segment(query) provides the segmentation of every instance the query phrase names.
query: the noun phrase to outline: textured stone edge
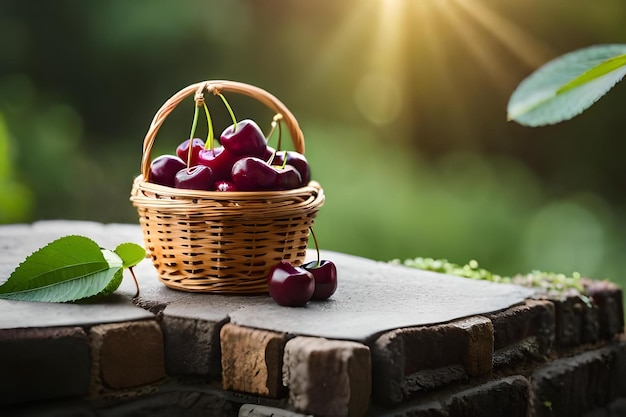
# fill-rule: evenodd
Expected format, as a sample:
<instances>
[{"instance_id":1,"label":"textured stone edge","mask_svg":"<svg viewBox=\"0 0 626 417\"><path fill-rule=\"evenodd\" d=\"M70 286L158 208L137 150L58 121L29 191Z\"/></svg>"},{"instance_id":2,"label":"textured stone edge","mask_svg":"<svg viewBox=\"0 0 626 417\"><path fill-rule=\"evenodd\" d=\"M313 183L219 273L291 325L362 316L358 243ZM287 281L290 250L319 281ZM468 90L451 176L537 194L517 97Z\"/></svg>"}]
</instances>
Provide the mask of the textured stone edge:
<instances>
[{"instance_id":1,"label":"textured stone edge","mask_svg":"<svg viewBox=\"0 0 626 417\"><path fill-rule=\"evenodd\" d=\"M140 321L99 325L91 327L89 334L92 362L90 396L94 398L122 394L126 391L135 392L145 390L152 390L151 385L166 379L164 348L162 330L156 320L144 320Z\"/></svg>"},{"instance_id":2,"label":"textured stone edge","mask_svg":"<svg viewBox=\"0 0 626 417\"><path fill-rule=\"evenodd\" d=\"M493 362L494 370L499 372L503 370L514 370L547 360L551 353L555 338L555 311L554 302L547 300L526 300L524 303L499 312L485 315L493 324L494 332L494 345Z\"/></svg>"},{"instance_id":3,"label":"textured stone edge","mask_svg":"<svg viewBox=\"0 0 626 417\"><path fill-rule=\"evenodd\" d=\"M222 386L224 390L231 390L273 398L278 398L285 395L285 390L282 381L282 368L284 349L286 339L284 334L240 326L227 322L220 330L220 337L222 380Z\"/></svg>"},{"instance_id":4,"label":"textured stone edge","mask_svg":"<svg viewBox=\"0 0 626 417\"><path fill-rule=\"evenodd\" d=\"M492 357L494 342L494 329L490 319L479 316L474 316L468 318L438 325L399 329L384 333L369 343L372 351L373 393L374 400L381 404L398 404L420 393L425 393L444 386L473 378L489 376L492 371ZM443 345L450 349L442 349Z\"/></svg>"},{"instance_id":5,"label":"textured stone edge","mask_svg":"<svg viewBox=\"0 0 626 417\"><path fill-rule=\"evenodd\" d=\"M289 403L296 411L313 414L317 416L340 417L356 417L363 416L369 407L372 385L372 378L370 350L367 346L356 342L324 339L322 338L298 336L286 342L283 365L283 380L289 391Z\"/></svg>"},{"instance_id":6,"label":"textured stone edge","mask_svg":"<svg viewBox=\"0 0 626 417\"><path fill-rule=\"evenodd\" d=\"M169 376L192 376L205 377L213 380L221 378L221 352L220 331L229 320L213 321L168 315L162 315L161 320L161 326L163 331L165 354L165 361L166 371Z\"/></svg>"},{"instance_id":7,"label":"textured stone edge","mask_svg":"<svg viewBox=\"0 0 626 417\"><path fill-rule=\"evenodd\" d=\"M89 393L91 366L88 337L81 327L62 327L60 328L35 328L0 330L0 397L0 406L4 406L38 400L50 400L62 398L81 398ZM71 380L64 384L58 384L58 374L69 376Z\"/></svg>"},{"instance_id":8,"label":"textured stone edge","mask_svg":"<svg viewBox=\"0 0 626 417\"><path fill-rule=\"evenodd\" d=\"M587 351L571 356L560 358L542 365L534 370L530 376L532 387L532 414L536 416L565 415L580 415L598 408L605 407L617 398L626 397L626 340L621 340L601 348Z\"/></svg>"}]
</instances>

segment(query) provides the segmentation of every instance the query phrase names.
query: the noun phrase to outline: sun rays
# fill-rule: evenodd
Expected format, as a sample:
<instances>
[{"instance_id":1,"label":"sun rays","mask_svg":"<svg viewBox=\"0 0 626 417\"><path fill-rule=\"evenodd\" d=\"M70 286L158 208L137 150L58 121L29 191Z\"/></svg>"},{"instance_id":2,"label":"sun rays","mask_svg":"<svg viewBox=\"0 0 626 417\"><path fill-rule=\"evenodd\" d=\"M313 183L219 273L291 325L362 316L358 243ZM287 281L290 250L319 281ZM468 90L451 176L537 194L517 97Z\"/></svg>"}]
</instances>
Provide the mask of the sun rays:
<instances>
[{"instance_id":1,"label":"sun rays","mask_svg":"<svg viewBox=\"0 0 626 417\"><path fill-rule=\"evenodd\" d=\"M509 94L511 86L517 84L519 72L510 70L513 64L523 68L534 69L549 58L551 51L510 17L490 6L487 0L369 0L361 2L351 13L346 15L344 23L329 38L324 47L324 53L311 69L312 79L322 80L338 71L349 71L349 78L343 80L350 86L356 107L367 120L376 125L390 124L401 114L407 94L412 94L411 89L420 89L425 95L443 100L461 96L473 87L467 83L477 79L484 80L499 94ZM511 7L506 10L510 16L516 12ZM463 71L474 71L470 75Z\"/></svg>"}]
</instances>

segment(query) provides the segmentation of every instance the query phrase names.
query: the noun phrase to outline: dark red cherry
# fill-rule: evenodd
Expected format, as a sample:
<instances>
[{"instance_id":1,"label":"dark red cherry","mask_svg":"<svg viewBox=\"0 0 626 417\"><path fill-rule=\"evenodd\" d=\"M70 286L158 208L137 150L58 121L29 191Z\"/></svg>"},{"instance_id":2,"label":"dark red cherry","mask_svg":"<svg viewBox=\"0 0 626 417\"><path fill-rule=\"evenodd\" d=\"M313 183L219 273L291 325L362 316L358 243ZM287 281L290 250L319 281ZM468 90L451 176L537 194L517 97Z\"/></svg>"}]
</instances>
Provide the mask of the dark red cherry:
<instances>
[{"instance_id":1,"label":"dark red cherry","mask_svg":"<svg viewBox=\"0 0 626 417\"><path fill-rule=\"evenodd\" d=\"M267 142L262 131L256 123L249 119L239 121L236 125L231 125L223 131L220 137L220 142L222 146L234 155L241 156L250 156L263 157L266 150Z\"/></svg>"},{"instance_id":2,"label":"dark red cherry","mask_svg":"<svg viewBox=\"0 0 626 417\"><path fill-rule=\"evenodd\" d=\"M266 148L262 157L260 158L262 159L269 163L272 158L272 157L276 151L273 147L269 146L266 146ZM274 164L272 159L272 162L270 163Z\"/></svg>"},{"instance_id":3,"label":"dark red cherry","mask_svg":"<svg viewBox=\"0 0 626 417\"><path fill-rule=\"evenodd\" d=\"M307 185L311 179L311 174L310 167L307 160L305 156L295 151L281 151L276 153L276 155L271 165L276 165L280 166L284 163L288 165L292 165L297 169L301 176L302 182L302 186ZM285 163L285 153L287 159Z\"/></svg>"},{"instance_id":4,"label":"dark red cherry","mask_svg":"<svg viewBox=\"0 0 626 417\"><path fill-rule=\"evenodd\" d=\"M184 189L207 190L211 190L215 182L212 170L209 167L201 165L197 165L190 168L181 169L175 176L175 184L176 188Z\"/></svg>"},{"instance_id":5,"label":"dark red cherry","mask_svg":"<svg viewBox=\"0 0 626 417\"><path fill-rule=\"evenodd\" d=\"M170 155L163 155L154 159L151 164L148 181L157 184L171 187L175 187L175 177L177 172L186 167L186 165L184 161L176 156Z\"/></svg>"},{"instance_id":6,"label":"dark red cherry","mask_svg":"<svg viewBox=\"0 0 626 417\"><path fill-rule=\"evenodd\" d=\"M302 183L301 177L299 172L292 165L287 165L283 168L271 167L277 170L277 174L272 190L284 190L293 189L301 187Z\"/></svg>"},{"instance_id":7,"label":"dark red cherry","mask_svg":"<svg viewBox=\"0 0 626 417\"><path fill-rule=\"evenodd\" d=\"M317 261L317 260L302 265L302 267L308 271L314 276L315 284L315 289L311 299L315 300L323 300L328 298L337 290L337 272L335 264L332 261L326 260Z\"/></svg>"},{"instance_id":8,"label":"dark red cherry","mask_svg":"<svg viewBox=\"0 0 626 417\"><path fill-rule=\"evenodd\" d=\"M176 150L176 153L179 158L186 162L188 161L188 154L190 150L190 143L191 145L191 161L189 166L193 166L198 164L198 156L200 152L205 149L205 143L202 139L198 138L194 138L191 140L187 139L178 146Z\"/></svg>"},{"instance_id":9,"label":"dark red cherry","mask_svg":"<svg viewBox=\"0 0 626 417\"><path fill-rule=\"evenodd\" d=\"M218 191L222 192L237 191L237 189L234 183L228 181L222 180L215 183L215 190Z\"/></svg>"},{"instance_id":10,"label":"dark red cherry","mask_svg":"<svg viewBox=\"0 0 626 417\"><path fill-rule=\"evenodd\" d=\"M315 289L315 281L313 275L303 268L294 266L287 261L283 260L271 269L268 278L268 287L270 296L280 305L284 306L297 307L304 306L311 298Z\"/></svg>"},{"instance_id":11,"label":"dark red cherry","mask_svg":"<svg viewBox=\"0 0 626 417\"><path fill-rule=\"evenodd\" d=\"M261 190L271 189L275 182L277 175L277 171L260 158L254 157L244 157L233 164L231 172L232 180L238 190L244 191Z\"/></svg>"},{"instance_id":12,"label":"dark red cherry","mask_svg":"<svg viewBox=\"0 0 626 417\"><path fill-rule=\"evenodd\" d=\"M203 165L211 168L216 181L223 180L231 181L230 175L233 165L239 158L220 146L212 149L207 149L201 150L198 156L198 165Z\"/></svg>"}]
</instances>

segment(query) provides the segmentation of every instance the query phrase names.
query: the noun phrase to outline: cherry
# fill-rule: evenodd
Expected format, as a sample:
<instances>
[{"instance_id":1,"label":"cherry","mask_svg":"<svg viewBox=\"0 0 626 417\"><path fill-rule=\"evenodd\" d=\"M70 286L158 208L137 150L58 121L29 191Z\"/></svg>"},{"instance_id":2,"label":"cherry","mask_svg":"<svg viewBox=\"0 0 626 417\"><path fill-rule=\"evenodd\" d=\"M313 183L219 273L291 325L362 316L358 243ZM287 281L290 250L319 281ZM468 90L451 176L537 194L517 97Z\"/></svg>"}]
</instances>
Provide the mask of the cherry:
<instances>
[{"instance_id":1,"label":"cherry","mask_svg":"<svg viewBox=\"0 0 626 417\"><path fill-rule=\"evenodd\" d=\"M311 298L315 289L315 281L313 275L303 268L294 266L286 260L283 260L271 269L268 278L268 287L270 296L280 305L294 307L304 306Z\"/></svg>"},{"instance_id":2,"label":"cherry","mask_svg":"<svg viewBox=\"0 0 626 417\"><path fill-rule=\"evenodd\" d=\"M335 264L331 261L327 260L320 260L320 253L316 236L311 226L310 230L314 240L317 254L317 260L304 264L302 267L308 271L313 275L315 282L315 290L312 299L317 300L324 300L333 295L337 288L337 272Z\"/></svg>"},{"instance_id":3,"label":"cherry","mask_svg":"<svg viewBox=\"0 0 626 417\"><path fill-rule=\"evenodd\" d=\"M224 130L220 137L220 143L231 153L238 156L250 156L263 157L265 153L267 144L265 136L258 125L253 121L249 119L245 119L231 125Z\"/></svg>"},{"instance_id":4,"label":"cherry","mask_svg":"<svg viewBox=\"0 0 626 417\"><path fill-rule=\"evenodd\" d=\"M216 191L224 192L233 191L237 191L235 184L229 181L222 180L215 183L215 187L214 187Z\"/></svg>"},{"instance_id":5,"label":"cherry","mask_svg":"<svg viewBox=\"0 0 626 417\"><path fill-rule=\"evenodd\" d=\"M337 288L337 272L335 264L331 261L327 260L323 260L319 261L312 261L301 266L313 275L315 282L315 289L311 299L315 300L324 300L333 295Z\"/></svg>"},{"instance_id":6,"label":"cherry","mask_svg":"<svg viewBox=\"0 0 626 417\"><path fill-rule=\"evenodd\" d=\"M197 165L189 168L184 168L177 172L175 176L175 184L176 188L202 190L211 190L215 182L212 170L209 167L201 165Z\"/></svg>"},{"instance_id":7,"label":"cherry","mask_svg":"<svg viewBox=\"0 0 626 417\"><path fill-rule=\"evenodd\" d=\"M307 160L304 155L298 152L294 151L287 151L283 152L277 152L271 165L292 165L297 169L301 176L301 186L304 186L308 184L311 178L311 174L310 167Z\"/></svg>"},{"instance_id":8,"label":"cherry","mask_svg":"<svg viewBox=\"0 0 626 417\"><path fill-rule=\"evenodd\" d=\"M273 147L269 146L266 146L266 148L262 157L260 158L262 159L269 163L276 165L273 161L272 157L276 152L276 151Z\"/></svg>"},{"instance_id":9,"label":"cherry","mask_svg":"<svg viewBox=\"0 0 626 417\"><path fill-rule=\"evenodd\" d=\"M205 143L202 139L198 138L194 138L192 139L188 139L181 143L176 149L176 153L178 157L184 161L188 162L188 166L193 166L198 164L198 156L201 151L205 149ZM190 149L190 143L191 145L191 155L189 155Z\"/></svg>"},{"instance_id":10,"label":"cherry","mask_svg":"<svg viewBox=\"0 0 626 417\"><path fill-rule=\"evenodd\" d=\"M243 157L234 164L231 171L232 179L238 190L246 191L255 190L266 190L271 188L276 181L277 171L260 158L254 157Z\"/></svg>"},{"instance_id":11,"label":"cherry","mask_svg":"<svg viewBox=\"0 0 626 417\"><path fill-rule=\"evenodd\" d=\"M216 181L223 180L230 180L230 176L233 165L239 158L220 146L212 149L207 149L201 150L198 156L198 164L210 167L212 170Z\"/></svg>"},{"instance_id":12,"label":"cherry","mask_svg":"<svg viewBox=\"0 0 626 417\"><path fill-rule=\"evenodd\" d=\"M284 190L297 188L301 186L302 182L300 173L291 165L287 165L283 168L277 168L277 175L272 188L274 190Z\"/></svg>"},{"instance_id":13,"label":"cherry","mask_svg":"<svg viewBox=\"0 0 626 417\"><path fill-rule=\"evenodd\" d=\"M177 172L186 167L185 162L179 157L171 155L163 155L154 159L151 164L148 180L153 183L166 186L173 187L175 186L175 177Z\"/></svg>"}]
</instances>

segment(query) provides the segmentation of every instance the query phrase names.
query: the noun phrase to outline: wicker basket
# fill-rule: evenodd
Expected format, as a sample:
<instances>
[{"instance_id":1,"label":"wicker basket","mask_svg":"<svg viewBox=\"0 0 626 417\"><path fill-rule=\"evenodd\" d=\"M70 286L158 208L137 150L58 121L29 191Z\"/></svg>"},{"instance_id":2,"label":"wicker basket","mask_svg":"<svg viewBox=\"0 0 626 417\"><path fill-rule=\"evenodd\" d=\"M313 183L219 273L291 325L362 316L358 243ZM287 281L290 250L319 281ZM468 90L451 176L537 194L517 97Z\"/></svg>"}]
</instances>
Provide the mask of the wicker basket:
<instances>
[{"instance_id":1,"label":"wicker basket","mask_svg":"<svg viewBox=\"0 0 626 417\"><path fill-rule=\"evenodd\" d=\"M253 294L267 292L267 277L270 269L285 258L297 266L303 262L308 244L309 230L324 200L323 189L314 181L301 188L283 191L218 192L177 189L147 182L151 160L151 151L157 132L171 111L184 99L194 93L195 101L204 100L204 91L215 94L228 92L246 95L260 102L281 116L289 129L295 150L304 154L304 138L296 120L290 111L275 97L262 89L247 84L229 81L207 81L191 85L181 90L166 101L156 114L144 139L141 173L133 182L130 199L138 211L145 244L160 279L167 287L190 292Z\"/></svg>"}]
</instances>

